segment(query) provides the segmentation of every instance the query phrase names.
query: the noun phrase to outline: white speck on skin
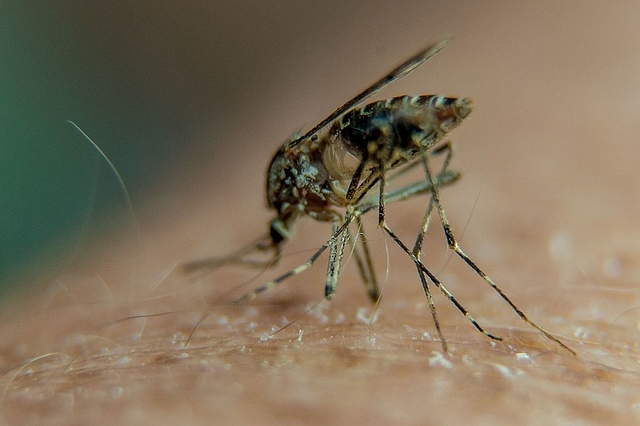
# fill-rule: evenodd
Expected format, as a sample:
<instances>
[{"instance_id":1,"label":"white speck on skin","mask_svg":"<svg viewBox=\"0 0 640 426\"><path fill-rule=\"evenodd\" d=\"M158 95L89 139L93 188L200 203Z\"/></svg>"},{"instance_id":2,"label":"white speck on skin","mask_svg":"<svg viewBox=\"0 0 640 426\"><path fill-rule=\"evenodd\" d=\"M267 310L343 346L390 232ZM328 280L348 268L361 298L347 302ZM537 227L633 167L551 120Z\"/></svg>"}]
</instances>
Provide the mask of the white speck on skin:
<instances>
[{"instance_id":1,"label":"white speck on skin","mask_svg":"<svg viewBox=\"0 0 640 426\"><path fill-rule=\"evenodd\" d=\"M602 267L602 272L607 276L611 278L620 278L623 272L623 267L621 259L617 256L611 256L604 260Z\"/></svg>"},{"instance_id":2,"label":"white speck on skin","mask_svg":"<svg viewBox=\"0 0 640 426\"><path fill-rule=\"evenodd\" d=\"M379 309L375 309L370 315L367 315L368 310L369 309L364 307L360 307L357 312L356 317L358 320L366 324L373 324L377 322L379 315Z\"/></svg>"},{"instance_id":3,"label":"white speck on skin","mask_svg":"<svg viewBox=\"0 0 640 426\"><path fill-rule=\"evenodd\" d=\"M433 351L431 352L431 356L429 359L429 365L432 366L439 366L443 367L447 369L452 369L453 365L441 352L437 351Z\"/></svg>"},{"instance_id":4,"label":"white speck on skin","mask_svg":"<svg viewBox=\"0 0 640 426\"><path fill-rule=\"evenodd\" d=\"M500 364L490 363L489 365L493 367L506 378L512 378L514 375L511 369L505 366Z\"/></svg>"},{"instance_id":5,"label":"white speck on skin","mask_svg":"<svg viewBox=\"0 0 640 426\"><path fill-rule=\"evenodd\" d=\"M127 356L123 356L118 360L118 364L121 365L126 365L130 364L132 360L131 357Z\"/></svg>"},{"instance_id":6,"label":"white speck on skin","mask_svg":"<svg viewBox=\"0 0 640 426\"><path fill-rule=\"evenodd\" d=\"M574 331L573 336L579 339L588 339L589 336L589 332L583 327L579 327Z\"/></svg>"},{"instance_id":7,"label":"white speck on skin","mask_svg":"<svg viewBox=\"0 0 640 426\"><path fill-rule=\"evenodd\" d=\"M124 393L124 388L121 386L114 386L107 391L107 395L113 399L119 399Z\"/></svg>"},{"instance_id":8,"label":"white speck on skin","mask_svg":"<svg viewBox=\"0 0 640 426\"><path fill-rule=\"evenodd\" d=\"M272 338L272 334L267 332L265 332L261 334L260 341L265 342L271 339Z\"/></svg>"},{"instance_id":9,"label":"white speck on skin","mask_svg":"<svg viewBox=\"0 0 640 426\"><path fill-rule=\"evenodd\" d=\"M555 260L559 261L564 260L566 261L574 256L574 244L573 239L570 234L566 231L559 231L552 236L549 241L548 246L550 254Z\"/></svg>"},{"instance_id":10,"label":"white speck on skin","mask_svg":"<svg viewBox=\"0 0 640 426\"><path fill-rule=\"evenodd\" d=\"M474 363L471 357L467 354L466 354L462 356L462 360L464 364L468 367L470 367L474 365Z\"/></svg>"},{"instance_id":11,"label":"white speck on skin","mask_svg":"<svg viewBox=\"0 0 640 426\"><path fill-rule=\"evenodd\" d=\"M246 317L256 317L258 314L257 308L251 307L247 309L246 309L244 313Z\"/></svg>"},{"instance_id":12,"label":"white speck on skin","mask_svg":"<svg viewBox=\"0 0 640 426\"><path fill-rule=\"evenodd\" d=\"M500 373L506 378L510 379L515 377L518 376L524 375L526 373L524 371L518 368L512 369L504 365L500 364L492 363L487 364L490 365L495 368L494 369Z\"/></svg>"}]
</instances>

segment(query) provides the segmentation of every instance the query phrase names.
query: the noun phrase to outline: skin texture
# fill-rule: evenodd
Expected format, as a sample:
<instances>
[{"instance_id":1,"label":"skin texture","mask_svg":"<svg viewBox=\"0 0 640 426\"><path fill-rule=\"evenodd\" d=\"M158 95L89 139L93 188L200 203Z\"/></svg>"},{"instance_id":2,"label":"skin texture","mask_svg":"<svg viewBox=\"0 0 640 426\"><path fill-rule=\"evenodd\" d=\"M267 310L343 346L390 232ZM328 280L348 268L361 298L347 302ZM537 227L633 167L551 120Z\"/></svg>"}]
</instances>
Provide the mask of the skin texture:
<instances>
[{"instance_id":1,"label":"skin texture","mask_svg":"<svg viewBox=\"0 0 640 426\"><path fill-rule=\"evenodd\" d=\"M389 38L357 39L368 28L353 26L356 60L343 50L339 59L322 50L308 61L340 61L339 72L316 69L302 81L276 83L277 99L267 89L254 95L265 104L261 113L236 115L237 126L220 137L226 141L209 157L185 161L190 171L158 190L162 194L137 209L138 231L125 227L92 251L91 258L71 266L48 286L18 299L2 313L0 357L0 419L9 424L446 424L636 424L640 418L639 310L640 238L637 222L640 202L636 172L640 152L638 18L637 6L612 10L604 1L579 9L553 4L506 11L506 4L454 14L452 9L418 7L406 11L406 28ZM263 172L280 142L304 123L311 124L420 47L436 39L446 31L458 37L440 55L383 94L436 93L473 97L476 110L451 136L457 147L450 167L463 173L462 180L442 192L442 201L463 248L529 316L577 351L576 358L523 323L483 282L456 258L450 259L437 220L428 235L423 259L481 323L505 339L494 344L475 330L436 290L432 290L450 353L443 355L413 263L370 221L366 230L384 286L383 300L372 308L358 279L355 262L347 260L334 302L313 307L322 297L326 257L310 271L246 306L235 306L229 301L304 261L329 237L330 225L304 220L277 269L266 271L227 267L202 277L184 277L173 268L182 262L212 255L225 255L265 234L270 215L264 206ZM388 208L388 224L411 245L427 203L421 198ZM204 130L192 139L210 143L211 135ZM434 31L412 31L434 23ZM386 28L399 27L400 14ZM424 23L417 15L433 13Z\"/></svg>"}]
</instances>

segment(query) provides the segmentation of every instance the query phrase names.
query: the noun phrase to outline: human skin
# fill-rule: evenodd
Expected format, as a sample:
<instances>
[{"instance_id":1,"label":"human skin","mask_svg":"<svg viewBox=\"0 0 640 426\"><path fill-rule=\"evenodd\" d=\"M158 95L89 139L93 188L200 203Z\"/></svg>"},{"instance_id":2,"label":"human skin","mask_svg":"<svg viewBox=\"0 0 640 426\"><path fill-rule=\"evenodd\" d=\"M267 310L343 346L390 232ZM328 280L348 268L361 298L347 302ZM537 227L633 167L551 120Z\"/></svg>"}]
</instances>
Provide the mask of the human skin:
<instances>
[{"instance_id":1,"label":"human skin","mask_svg":"<svg viewBox=\"0 0 640 426\"><path fill-rule=\"evenodd\" d=\"M640 204L635 173L640 156L637 78L640 62L636 52L639 35L631 12L599 13L573 12L561 33L546 32L534 18L511 21L519 33L506 40L497 29L477 29L479 42L462 29L443 53L388 94L427 90L439 93L440 81L447 81L445 91L474 98L475 112L451 137L457 146L451 167L464 173L461 180L441 193L443 202L463 247L525 313L576 351L575 357L518 319L511 309L456 258L445 261L446 245L435 220L426 242L429 251L424 260L482 324L505 339L495 344L479 333L436 291L432 289L449 351L443 354L412 262L372 224L366 224L382 277L389 267L382 302L372 308L360 284L354 262L346 262L335 300L304 312L323 295L325 256L308 272L246 306L235 306L229 301L305 260L329 235L329 225L303 220L278 269L265 271L225 268L195 280L178 272L177 264L205 256L225 255L266 233L270 213L263 205L263 174L271 154L299 121L274 124L273 116L262 115L249 127L264 130L259 144L236 163L193 161L193 175L138 211L139 228L135 234L127 227L103 244L93 258L67 272L38 294L18 299L4 316L1 326L1 419L7 423L94 424L459 424L463 423L522 424L636 424L640 415L640 387L638 346L640 254L637 220ZM422 198L388 208L389 225L411 243L427 202ZM404 48L402 58L391 52L357 67L367 70L366 85L413 51ZM247 141L243 129L230 139L229 154ZM317 94L342 102L347 95L317 88ZM614 28L619 30L583 35L579 28ZM366 320L375 311L376 321Z\"/></svg>"}]
</instances>

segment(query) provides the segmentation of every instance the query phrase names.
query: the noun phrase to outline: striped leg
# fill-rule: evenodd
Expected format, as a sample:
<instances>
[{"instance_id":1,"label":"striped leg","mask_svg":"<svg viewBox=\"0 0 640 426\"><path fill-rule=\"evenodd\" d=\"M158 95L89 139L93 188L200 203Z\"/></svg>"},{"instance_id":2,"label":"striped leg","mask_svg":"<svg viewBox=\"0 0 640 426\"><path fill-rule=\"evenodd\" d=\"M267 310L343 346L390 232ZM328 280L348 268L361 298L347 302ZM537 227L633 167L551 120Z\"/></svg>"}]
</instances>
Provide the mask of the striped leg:
<instances>
[{"instance_id":1,"label":"striped leg","mask_svg":"<svg viewBox=\"0 0 640 426\"><path fill-rule=\"evenodd\" d=\"M474 326L478 330L491 339L499 341L503 339L499 336L494 335L487 331L482 327L479 324L469 313L463 305L459 303L452 293L440 282L434 274L429 271L426 267L386 224L385 222L382 227L400 247L414 262L421 272L426 275L429 279L456 307Z\"/></svg>"},{"instance_id":2,"label":"striped leg","mask_svg":"<svg viewBox=\"0 0 640 426\"><path fill-rule=\"evenodd\" d=\"M442 344L443 352L447 353L447 348L446 341L442 332L441 329L432 295L429 289L425 274L421 269L419 264L416 262L416 267L429 307L436 330ZM419 260L420 260L423 241L429 226L433 205L431 198L428 203L428 207L425 213L420 231L416 239L413 250L414 256Z\"/></svg>"},{"instance_id":3,"label":"striped leg","mask_svg":"<svg viewBox=\"0 0 640 426\"><path fill-rule=\"evenodd\" d=\"M539 331L549 339L555 342L563 348L575 355L577 353L543 328L528 318L526 314L518 308L502 290L492 281L490 277L481 270L468 256L462 249L458 243L455 237L439 198L439 191L433 179L429 168L427 155L423 155L422 159L427 179L431 183L432 203L436 206L444 231L448 246L452 250L472 269L492 288L497 292L500 296L516 313L521 319Z\"/></svg>"},{"instance_id":4,"label":"striped leg","mask_svg":"<svg viewBox=\"0 0 640 426\"><path fill-rule=\"evenodd\" d=\"M416 263L416 268L426 297L436 330L442 344L443 351L447 353L447 345L439 323L433 298L429 289L425 273L421 270L420 265ZM432 195L429 200L428 206L423 219L422 224L414 245L413 253L418 260L421 260L422 248L425 236L429 227L431 215L433 208L433 199ZM447 173L447 169L452 156L452 145L450 141L447 142L428 154L429 156L438 155L445 152L446 156L440 172L438 176L439 177ZM427 180L432 186L439 183L437 181Z\"/></svg>"},{"instance_id":5,"label":"striped leg","mask_svg":"<svg viewBox=\"0 0 640 426\"><path fill-rule=\"evenodd\" d=\"M333 235L329 242L330 253L327 268L325 287L325 298L330 300L334 297L337 290L337 285L345 246L349 238L349 232L348 227L353 219L353 215L349 215L343 227L339 226L340 222L340 218L335 218L333 222ZM343 230L341 233L338 233L339 228ZM340 236L340 240L338 241L338 236Z\"/></svg>"},{"instance_id":6,"label":"striped leg","mask_svg":"<svg viewBox=\"0 0 640 426\"><path fill-rule=\"evenodd\" d=\"M380 297L379 287L373 266L373 264L368 245L366 241L366 232L364 237L361 241L363 254L359 253L356 246L354 253L359 272L371 300L376 304ZM384 200L385 204L393 203L431 192L431 188L432 182L422 180L385 193ZM379 207L379 199L375 201L363 201L354 212L360 230L363 226L360 216ZM448 170L444 171L434 178L434 184L440 187L448 185L456 181L460 176L458 172ZM420 163L416 162L399 173L404 173ZM400 174L395 174L391 179L396 177ZM426 297L430 298L430 294Z\"/></svg>"},{"instance_id":7,"label":"striped leg","mask_svg":"<svg viewBox=\"0 0 640 426\"><path fill-rule=\"evenodd\" d=\"M334 231L330 239L327 241L304 263L281 275L272 281L268 282L239 298L234 301L235 304L241 304L254 299L260 294L273 288L290 278L310 269L323 252L329 248L332 253L328 266L327 279L327 286L325 289L325 295L329 298L328 292L330 292L329 283L333 283L333 293L335 293L335 282L337 282L339 271L339 263L342 258L342 252L346 243L346 237L343 235L355 216L350 214L344 223L339 227L334 223ZM342 237L339 244L338 243L338 238Z\"/></svg>"},{"instance_id":8,"label":"striped leg","mask_svg":"<svg viewBox=\"0 0 640 426\"><path fill-rule=\"evenodd\" d=\"M380 292L368 244L366 234L363 228L363 224L360 216L356 217L359 233L363 236L355 242L356 245L359 241L362 248L362 255L359 251L357 245L354 248L354 254L360 275L366 289L368 295L374 304L378 302L380 297Z\"/></svg>"}]
</instances>

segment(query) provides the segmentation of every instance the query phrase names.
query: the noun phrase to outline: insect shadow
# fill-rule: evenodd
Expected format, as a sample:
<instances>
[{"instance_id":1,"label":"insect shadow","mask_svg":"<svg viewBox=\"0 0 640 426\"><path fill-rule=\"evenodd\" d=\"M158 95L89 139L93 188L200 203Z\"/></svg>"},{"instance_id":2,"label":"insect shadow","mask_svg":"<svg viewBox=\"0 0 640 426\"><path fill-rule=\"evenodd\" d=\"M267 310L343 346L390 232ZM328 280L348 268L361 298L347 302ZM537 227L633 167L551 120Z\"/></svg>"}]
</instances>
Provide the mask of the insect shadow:
<instances>
[{"instance_id":1,"label":"insect shadow","mask_svg":"<svg viewBox=\"0 0 640 426\"><path fill-rule=\"evenodd\" d=\"M574 355L574 351L528 317L463 250L457 241L440 201L440 189L456 181L461 174L448 168L453 153L452 144L445 138L473 112L471 99L433 95L399 96L358 106L381 89L407 75L442 50L451 38L446 38L420 51L341 106L307 132L283 143L272 159L267 172L267 205L275 211L275 218L271 220L268 233L256 242L226 257L198 260L181 265L185 273L214 269L226 264L267 267L276 264L287 242L292 240L295 222L304 216L332 224L332 235L307 261L235 300L239 304L252 300L260 294L309 269L325 251L329 251L325 285L325 299L331 299L335 296L345 245L352 240L350 228L353 224L364 234L361 216L377 209L379 225L413 261L429 305L430 311L444 351L447 347L436 313L429 282L441 291L470 322L490 339L499 341L503 338L484 329L447 288L420 260L424 240L434 208L441 222L448 246L510 306L521 319ZM426 194L430 197L414 246L410 248L387 225L385 211L386 205ZM371 300L376 303L381 295L366 237L353 250L360 275ZM416 167L423 168L425 178L390 190L390 183ZM440 170L434 173L431 162L442 155ZM264 260L255 259L255 253L270 252L271 258Z\"/></svg>"}]
</instances>

